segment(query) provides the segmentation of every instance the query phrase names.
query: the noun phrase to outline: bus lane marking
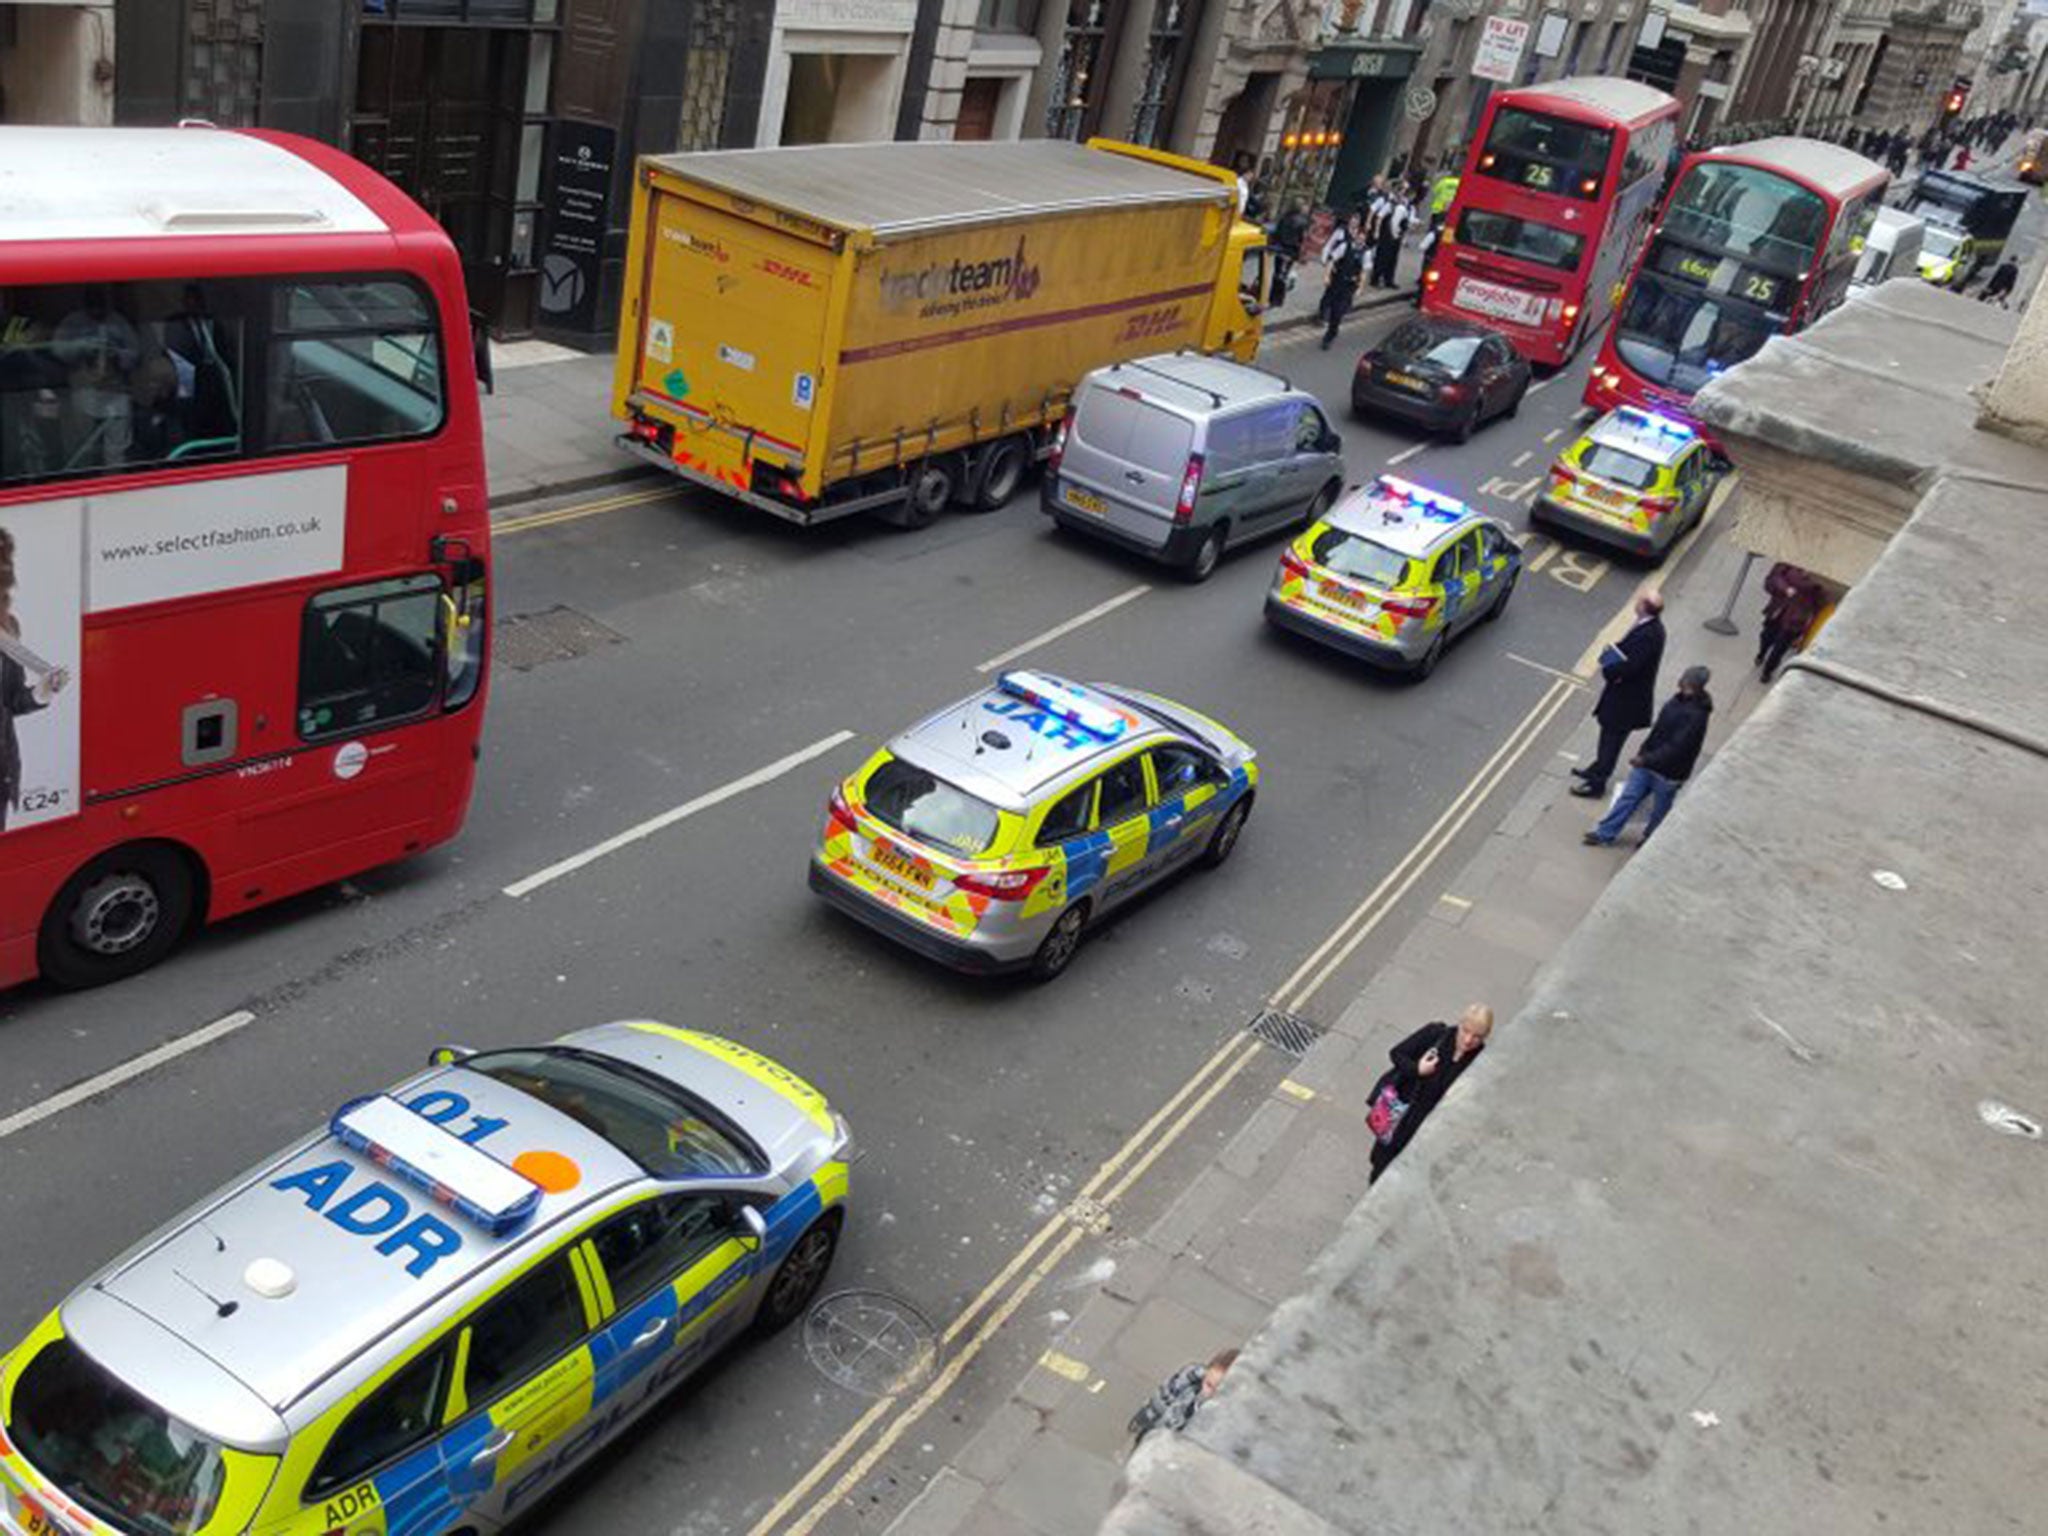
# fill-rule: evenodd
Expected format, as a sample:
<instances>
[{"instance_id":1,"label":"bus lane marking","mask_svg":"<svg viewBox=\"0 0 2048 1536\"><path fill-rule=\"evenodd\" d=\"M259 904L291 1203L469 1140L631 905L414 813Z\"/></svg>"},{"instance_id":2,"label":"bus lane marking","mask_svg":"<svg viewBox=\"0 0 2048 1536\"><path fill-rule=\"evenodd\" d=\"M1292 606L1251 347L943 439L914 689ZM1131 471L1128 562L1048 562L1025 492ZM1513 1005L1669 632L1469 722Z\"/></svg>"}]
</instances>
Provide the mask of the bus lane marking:
<instances>
[{"instance_id":1,"label":"bus lane marking","mask_svg":"<svg viewBox=\"0 0 2048 1536\"><path fill-rule=\"evenodd\" d=\"M1420 453L1429 446L1428 440L1415 443L1408 448L1388 457L1384 462L1390 466L1402 464Z\"/></svg>"},{"instance_id":2,"label":"bus lane marking","mask_svg":"<svg viewBox=\"0 0 2048 1536\"><path fill-rule=\"evenodd\" d=\"M1063 622L977 665L975 669L978 674L986 674L1029 652L1052 642L1102 617L1152 590L1148 584L1139 584L1102 602Z\"/></svg>"},{"instance_id":3,"label":"bus lane marking","mask_svg":"<svg viewBox=\"0 0 2048 1536\"><path fill-rule=\"evenodd\" d=\"M503 888L504 895L518 899L618 851L708 809L768 783L855 738L850 730L840 730L788 755L669 810L644 821Z\"/></svg>"}]
</instances>

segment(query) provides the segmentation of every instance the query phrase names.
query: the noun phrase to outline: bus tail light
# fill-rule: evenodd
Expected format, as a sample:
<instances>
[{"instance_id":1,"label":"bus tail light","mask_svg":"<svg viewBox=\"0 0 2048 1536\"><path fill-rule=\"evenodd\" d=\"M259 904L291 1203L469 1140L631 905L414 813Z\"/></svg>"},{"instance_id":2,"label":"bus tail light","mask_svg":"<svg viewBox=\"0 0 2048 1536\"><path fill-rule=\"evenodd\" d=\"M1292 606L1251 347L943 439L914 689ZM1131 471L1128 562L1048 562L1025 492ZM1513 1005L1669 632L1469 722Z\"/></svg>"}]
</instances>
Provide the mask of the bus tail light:
<instances>
[{"instance_id":1,"label":"bus tail light","mask_svg":"<svg viewBox=\"0 0 2048 1536\"><path fill-rule=\"evenodd\" d=\"M1568 324L1574 322L1580 313L1580 306L1575 303L1566 303L1563 307L1561 312L1563 320Z\"/></svg>"},{"instance_id":2,"label":"bus tail light","mask_svg":"<svg viewBox=\"0 0 2048 1536\"><path fill-rule=\"evenodd\" d=\"M1425 270L1424 277L1425 286L1434 287L1440 280L1441 274L1434 266Z\"/></svg>"},{"instance_id":3,"label":"bus tail light","mask_svg":"<svg viewBox=\"0 0 2048 1536\"><path fill-rule=\"evenodd\" d=\"M1188 458L1175 506L1173 519L1176 524L1185 526L1191 523L1200 489L1204 465L1203 454L1191 453Z\"/></svg>"},{"instance_id":4,"label":"bus tail light","mask_svg":"<svg viewBox=\"0 0 2048 1536\"><path fill-rule=\"evenodd\" d=\"M1402 619L1425 619L1434 611L1438 599L1432 595L1404 595L1385 599L1381 604L1383 611Z\"/></svg>"},{"instance_id":5,"label":"bus tail light","mask_svg":"<svg viewBox=\"0 0 2048 1536\"><path fill-rule=\"evenodd\" d=\"M1046 463L1047 473L1055 472L1059 469L1075 416L1074 408L1070 405L1064 413L1056 430Z\"/></svg>"},{"instance_id":6,"label":"bus tail light","mask_svg":"<svg viewBox=\"0 0 2048 1536\"><path fill-rule=\"evenodd\" d=\"M1001 901L1020 901L1026 898L1049 873L1049 867L1034 867L1029 869L960 873L952 881L958 889Z\"/></svg>"}]
</instances>

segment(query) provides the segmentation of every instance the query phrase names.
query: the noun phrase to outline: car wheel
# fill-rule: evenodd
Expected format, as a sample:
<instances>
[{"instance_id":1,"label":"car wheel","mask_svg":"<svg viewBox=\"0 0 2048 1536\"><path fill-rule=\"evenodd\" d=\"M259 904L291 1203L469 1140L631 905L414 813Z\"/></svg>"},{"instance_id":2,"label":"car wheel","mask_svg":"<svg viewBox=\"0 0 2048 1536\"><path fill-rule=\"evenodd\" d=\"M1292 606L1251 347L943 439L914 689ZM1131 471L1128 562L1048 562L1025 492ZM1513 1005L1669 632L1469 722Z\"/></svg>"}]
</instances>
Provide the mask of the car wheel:
<instances>
[{"instance_id":1,"label":"car wheel","mask_svg":"<svg viewBox=\"0 0 2048 1536\"><path fill-rule=\"evenodd\" d=\"M1227 861L1238 842L1251 809L1251 801L1247 798L1241 800L1227 812L1212 834L1200 858L1201 865L1206 869L1218 868Z\"/></svg>"},{"instance_id":2,"label":"car wheel","mask_svg":"<svg viewBox=\"0 0 2048 1536\"><path fill-rule=\"evenodd\" d=\"M1205 582L1213 575L1221 559L1225 537L1223 528L1219 525L1211 528L1180 573L1191 585Z\"/></svg>"},{"instance_id":3,"label":"car wheel","mask_svg":"<svg viewBox=\"0 0 2048 1536\"><path fill-rule=\"evenodd\" d=\"M994 442L984 452L979 466L974 489L968 503L970 510L982 512L996 511L1006 505L1015 494L1030 461L1030 449L1023 438L1014 436Z\"/></svg>"},{"instance_id":4,"label":"car wheel","mask_svg":"<svg viewBox=\"0 0 2048 1536\"><path fill-rule=\"evenodd\" d=\"M1043 983L1055 979L1067 969L1081 945L1085 930L1087 912L1086 903L1078 903L1062 912L1032 958L1028 973L1034 982Z\"/></svg>"},{"instance_id":5,"label":"car wheel","mask_svg":"<svg viewBox=\"0 0 2048 1536\"><path fill-rule=\"evenodd\" d=\"M1479 403L1476 399L1452 429L1451 436L1456 443L1468 443L1479 425L1480 413Z\"/></svg>"},{"instance_id":6,"label":"car wheel","mask_svg":"<svg viewBox=\"0 0 2048 1536\"><path fill-rule=\"evenodd\" d=\"M149 968L167 955L184 934L194 911L195 883L191 867L180 853L161 845L138 844L111 850L90 862L65 883L44 918L38 940L38 969L54 985L68 989L90 988L120 980Z\"/></svg>"},{"instance_id":7,"label":"car wheel","mask_svg":"<svg viewBox=\"0 0 2048 1536\"><path fill-rule=\"evenodd\" d=\"M1432 675L1440 662L1447 643L1447 631L1440 630L1410 674L1411 680L1420 683Z\"/></svg>"},{"instance_id":8,"label":"car wheel","mask_svg":"<svg viewBox=\"0 0 2048 1536\"><path fill-rule=\"evenodd\" d=\"M802 1314L824 1282L836 1250L840 1223L830 1214L805 1230L771 1277L756 1320L763 1333L781 1329Z\"/></svg>"},{"instance_id":9,"label":"car wheel","mask_svg":"<svg viewBox=\"0 0 2048 1536\"><path fill-rule=\"evenodd\" d=\"M1498 619L1505 610L1512 595L1519 577L1519 571L1510 574L1485 616L1484 622L1492 622Z\"/></svg>"},{"instance_id":10,"label":"car wheel","mask_svg":"<svg viewBox=\"0 0 2048 1536\"><path fill-rule=\"evenodd\" d=\"M1511 419L1517 416L1529 386L1529 380L1525 378L1511 398L1503 412L1504 417Z\"/></svg>"}]
</instances>

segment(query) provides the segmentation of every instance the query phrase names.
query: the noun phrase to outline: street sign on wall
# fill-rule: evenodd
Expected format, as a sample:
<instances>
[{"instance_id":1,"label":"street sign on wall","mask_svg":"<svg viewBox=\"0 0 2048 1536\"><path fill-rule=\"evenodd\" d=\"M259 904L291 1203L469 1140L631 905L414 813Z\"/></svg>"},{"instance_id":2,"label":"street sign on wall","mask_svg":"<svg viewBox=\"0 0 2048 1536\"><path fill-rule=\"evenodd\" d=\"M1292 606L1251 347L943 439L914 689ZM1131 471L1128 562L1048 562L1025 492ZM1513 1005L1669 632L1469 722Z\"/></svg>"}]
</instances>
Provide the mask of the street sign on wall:
<instances>
[{"instance_id":1,"label":"street sign on wall","mask_svg":"<svg viewBox=\"0 0 2048 1536\"><path fill-rule=\"evenodd\" d=\"M1510 82L1514 78L1531 30L1529 22L1494 16L1485 19L1471 68L1473 77L1500 82Z\"/></svg>"}]
</instances>

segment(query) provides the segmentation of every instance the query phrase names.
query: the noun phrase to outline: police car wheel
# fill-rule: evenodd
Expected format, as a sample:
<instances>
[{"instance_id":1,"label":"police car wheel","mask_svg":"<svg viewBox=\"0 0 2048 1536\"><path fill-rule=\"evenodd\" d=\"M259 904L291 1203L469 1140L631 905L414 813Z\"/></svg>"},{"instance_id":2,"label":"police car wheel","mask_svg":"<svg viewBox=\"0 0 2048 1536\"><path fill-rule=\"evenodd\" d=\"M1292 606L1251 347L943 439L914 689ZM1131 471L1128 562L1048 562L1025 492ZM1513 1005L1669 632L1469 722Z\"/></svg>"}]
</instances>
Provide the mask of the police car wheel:
<instances>
[{"instance_id":1,"label":"police car wheel","mask_svg":"<svg viewBox=\"0 0 2048 1536\"><path fill-rule=\"evenodd\" d=\"M1238 842L1245 823L1250 813L1251 802L1247 799L1241 801L1228 812L1212 834L1210 840L1201 857L1202 867L1209 869L1220 867L1230 856Z\"/></svg>"},{"instance_id":2,"label":"police car wheel","mask_svg":"<svg viewBox=\"0 0 2048 1536\"><path fill-rule=\"evenodd\" d=\"M1418 683L1430 677L1436 669L1442 657L1446 644L1446 636L1440 630L1410 674L1411 680Z\"/></svg>"},{"instance_id":3,"label":"police car wheel","mask_svg":"<svg viewBox=\"0 0 2048 1536\"><path fill-rule=\"evenodd\" d=\"M983 453L975 478L975 486L969 501L970 509L984 512L998 510L1007 504L1015 494L1030 460L1029 448L1021 437L1009 437L991 444Z\"/></svg>"},{"instance_id":4,"label":"police car wheel","mask_svg":"<svg viewBox=\"0 0 2048 1536\"><path fill-rule=\"evenodd\" d=\"M763 1331L772 1332L786 1326L804 1312L824 1282L835 1254L840 1225L834 1214L817 1221L801 1235L770 1280L757 1320Z\"/></svg>"},{"instance_id":5,"label":"police car wheel","mask_svg":"<svg viewBox=\"0 0 2048 1536\"><path fill-rule=\"evenodd\" d=\"M166 956L183 935L192 914L195 892L192 871L182 856L167 847L139 843L107 852L77 871L58 893L44 919L38 939L38 965L43 976L59 988L74 989L96 987L139 973Z\"/></svg>"},{"instance_id":6,"label":"police car wheel","mask_svg":"<svg viewBox=\"0 0 2048 1536\"><path fill-rule=\"evenodd\" d=\"M1505 610L1514 591L1519 575L1519 571L1510 575L1484 616L1484 622L1490 623L1498 619Z\"/></svg>"},{"instance_id":7,"label":"police car wheel","mask_svg":"<svg viewBox=\"0 0 2048 1536\"><path fill-rule=\"evenodd\" d=\"M1029 969L1030 978L1037 982L1048 982L1062 974L1069 965L1080 947L1085 928L1087 912L1085 902L1071 907L1061 914L1033 957Z\"/></svg>"},{"instance_id":8,"label":"police car wheel","mask_svg":"<svg viewBox=\"0 0 2048 1536\"><path fill-rule=\"evenodd\" d=\"M1181 571L1183 578L1192 584L1199 584L1213 575L1219 565L1224 543L1224 530L1220 527L1215 527L1210 530Z\"/></svg>"}]
</instances>

